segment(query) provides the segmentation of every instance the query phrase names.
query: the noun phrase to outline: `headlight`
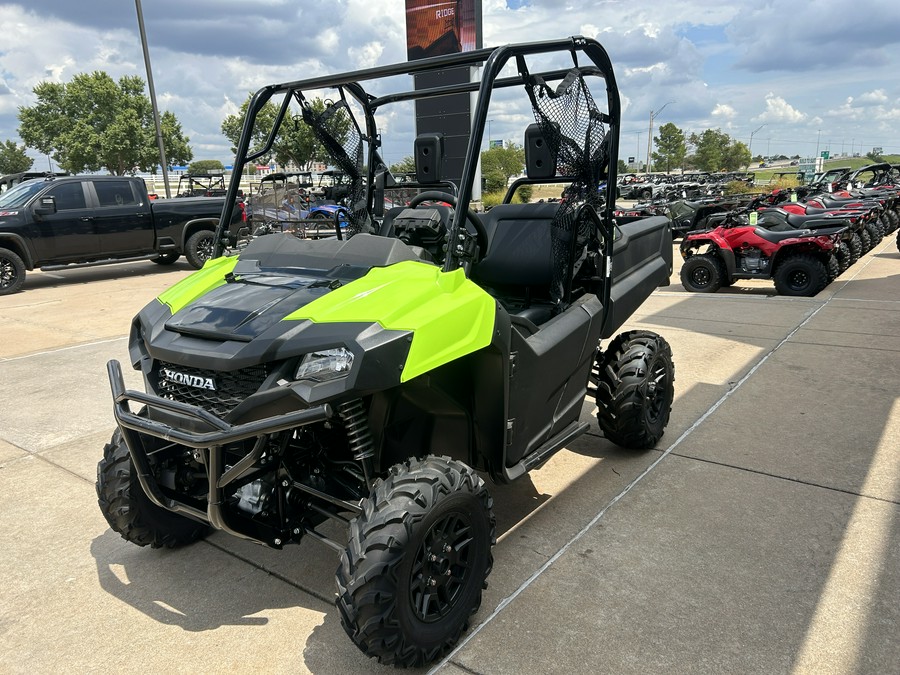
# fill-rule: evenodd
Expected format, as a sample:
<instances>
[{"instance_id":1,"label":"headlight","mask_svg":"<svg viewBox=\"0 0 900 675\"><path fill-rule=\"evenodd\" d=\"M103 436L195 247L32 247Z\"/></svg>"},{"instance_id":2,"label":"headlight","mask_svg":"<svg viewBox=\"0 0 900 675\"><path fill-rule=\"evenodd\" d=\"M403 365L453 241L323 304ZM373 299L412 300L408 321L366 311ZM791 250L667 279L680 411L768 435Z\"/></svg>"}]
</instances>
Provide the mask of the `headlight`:
<instances>
[{"instance_id":1,"label":"headlight","mask_svg":"<svg viewBox=\"0 0 900 675\"><path fill-rule=\"evenodd\" d=\"M353 361L353 353L343 347L307 353L303 358L297 370L295 380L306 379L322 382L345 376L350 372Z\"/></svg>"}]
</instances>

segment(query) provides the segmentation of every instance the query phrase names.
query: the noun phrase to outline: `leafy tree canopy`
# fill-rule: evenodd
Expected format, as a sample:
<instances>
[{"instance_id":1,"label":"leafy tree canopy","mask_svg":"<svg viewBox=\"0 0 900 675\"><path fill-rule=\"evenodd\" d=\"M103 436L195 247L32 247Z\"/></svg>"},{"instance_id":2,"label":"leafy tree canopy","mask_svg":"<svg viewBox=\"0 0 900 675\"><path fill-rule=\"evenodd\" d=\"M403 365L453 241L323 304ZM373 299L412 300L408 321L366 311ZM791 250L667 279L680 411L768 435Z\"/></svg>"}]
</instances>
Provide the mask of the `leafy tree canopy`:
<instances>
[{"instance_id":1,"label":"leafy tree canopy","mask_svg":"<svg viewBox=\"0 0 900 675\"><path fill-rule=\"evenodd\" d=\"M505 191L511 177L521 174L525 165L525 153L523 147L511 141L507 141L502 147L493 147L481 152L482 173L486 191L491 192L500 190Z\"/></svg>"},{"instance_id":2,"label":"leafy tree canopy","mask_svg":"<svg viewBox=\"0 0 900 675\"><path fill-rule=\"evenodd\" d=\"M45 154L51 154L60 167L73 173L89 170L96 171L104 167L113 174L122 175L137 170L154 171L160 161L150 99L144 93L144 81L138 76L124 76L117 82L104 72L96 71L90 74L78 74L68 83L41 82L33 90L38 102L32 107L19 107L19 134L25 143ZM185 164L192 158L192 151L177 119L170 111L162 112L160 124L167 160L174 164Z\"/></svg>"},{"instance_id":3,"label":"leafy tree canopy","mask_svg":"<svg viewBox=\"0 0 900 675\"><path fill-rule=\"evenodd\" d=\"M684 132L672 123L667 123L659 127L659 134L655 139L656 149L652 154L652 158L655 169L669 171L681 167L687 153L687 145Z\"/></svg>"},{"instance_id":4,"label":"leafy tree canopy","mask_svg":"<svg viewBox=\"0 0 900 675\"><path fill-rule=\"evenodd\" d=\"M401 161L391 165L390 168L391 173L395 175L414 173L416 171L414 157L412 156L406 156Z\"/></svg>"},{"instance_id":5,"label":"leafy tree canopy","mask_svg":"<svg viewBox=\"0 0 900 675\"><path fill-rule=\"evenodd\" d=\"M299 170L309 170L314 162L333 163L332 158L318 140L312 130L298 114L292 117L286 115L268 154L259 158L260 162L266 163L273 158L280 165L294 164ZM278 114L279 108L276 104L270 101L263 106L257 115L251 137L250 148L251 153L263 148L271 132ZM232 152L236 153L248 108L253 94L242 103L239 114L226 116L221 125L221 131L232 145ZM336 116L328 130L341 142L349 131L349 123L346 118ZM325 110L326 104L322 99L317 98L310 101L310 107L314 114L320 114Z\"/></svg>"},{"instance_id":6,"label":"leafy tree canopy","mask_svg":"<svg viewBox=\"0 0 900 675\"><path fill-rule=\"evenodd\" d=\"M709 129L699 134L691 134L690 143L695 146L696 151L693 158L698 169L711 172L723 171L736 171L749 164L751 160L750 151L744 143L735 140L719 129Z\"/></svg>"},{"instance_id":7,"label":"leafy tree canopy","mask_svg":"<svg viewBox=\"0 0 900 675\"><path fill-rule=\"evenodd\" d=\"M12 140L7 140L0 145L0 175L23 172L31 168L33 160L25 154L26 145L18 146Z\"/></svg>"},{"instance_id":8,"label":"leafy tree canopy","mask_svg":"<svg viewBox=\"0 0 900 675\"><path fill-rule=\"evenodd\" d=\"M202 174L207 173L210 171L224 171L224 166L222 162L218 160L197 160L188 165L188 173L193 174Z\"/></svg>"}]
</instances>

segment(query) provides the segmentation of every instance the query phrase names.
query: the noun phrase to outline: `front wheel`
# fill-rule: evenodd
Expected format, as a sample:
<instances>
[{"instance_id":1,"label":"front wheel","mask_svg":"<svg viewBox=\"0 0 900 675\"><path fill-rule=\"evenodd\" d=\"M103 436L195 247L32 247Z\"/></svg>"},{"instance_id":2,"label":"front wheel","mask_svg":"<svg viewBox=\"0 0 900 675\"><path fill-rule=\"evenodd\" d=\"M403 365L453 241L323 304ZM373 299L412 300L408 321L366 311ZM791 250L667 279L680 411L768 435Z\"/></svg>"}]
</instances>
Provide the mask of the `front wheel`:
<instances>
[{"instance_id":1,"label":"front wheel","mask_svg":"<svg viewBox=\"0 0 900 675\"><path fill-rule=\"evenodd\" d=\"M213 231L207 230L200 230L189 237L185 245L185 256L189 264L196 269L202 268L206 261L210 260L213 256L215 241L215 235Z\"/></svg>"},{"instance_id":2,"label":"front wheel","mask_svg":"<svg viewBox=\"0 0 900 675\"><path fill-rule=\"evenodd\" d=\"M779 295L812 297L825 288L829 282L828 270L821 260L810 254L795 254L784 259L776 268L773 277L776 290Z\"/></svg>"},{"instance_id":3,"label":"front wheel","mask_svg":"<svg viewBox=\"0 0 900 675\"><path fill-rule=\"evenodd\" d=\"M714 254L703 254L701 255L694 255L685 260L680 272L680 278L685 289L691 292L706 293L713 293L721 288L725 273L719 260Z\"/></svg>"},{"instance_id":4,"label":"front wheel","mask_svg":"<svg viewBox=\"0 0 900 675\"><path fill-rule=\"evenodd\" d=\"M385 479L377 483L372 495L362 503L363 511L350 525L350 538L336 574L338 597L336 602L345 632L366 655L399 667L421 666L448 653L468 626L469 617L477 611L492 563L491 547L495 541L495 524L491 498L482 480L469 466L445 457L428 456L422 460L412 459L393 467Z\"/></svg>"},{"instance_id":5,"label":"front wheel","mask_svg":"<svg viewBox=\"0 0 900 675\"><path fill-rule=\"evenodd\" d=\"M100 510L112 529L126 540L139 546L163 547L172 548L192 543L205 535L211 529L206 525L159 507L146 496L135 473L135 468L121 433L117 428L112 437L111 442L104 447L103 458L98 464L96 488Z\"/></svg>"},{"instance_id":6,"label":"front wheel","mask_svg":"<svg viewBox=\"0 0 900 675\"><path fill-rule=\"evenodd\" d=\"M605 436L615 444L627 449L647 449L656 445L662 436L669 420L674 396L674 366L670 346L664 338L650 331L630 331L618 335L598 358L598 383L596 397L598 423Z\"/></svg>"},{"instance_id":7,"label":"front wheel","mask_svg":"<svg viewBox=\"0 0 900 675\"><path fill-rule=\"evenodd\" d=\"M0 295L5 295L14 293L20 290L24 283L26 271L24 262L21 257L12 251L4 248L0 248Z\"/></svg>"}]
</instances>

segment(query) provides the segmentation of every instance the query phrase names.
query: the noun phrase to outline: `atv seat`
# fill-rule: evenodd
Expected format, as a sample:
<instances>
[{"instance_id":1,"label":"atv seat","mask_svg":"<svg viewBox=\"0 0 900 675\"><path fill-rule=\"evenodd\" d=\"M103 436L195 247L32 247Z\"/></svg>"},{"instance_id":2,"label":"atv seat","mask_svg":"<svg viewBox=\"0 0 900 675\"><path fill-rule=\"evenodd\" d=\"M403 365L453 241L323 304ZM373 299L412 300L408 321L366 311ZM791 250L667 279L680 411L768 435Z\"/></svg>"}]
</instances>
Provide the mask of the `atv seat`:
<instances>
[{"instance_id":1,"label":"atv seat","mask_svg":"<svg viewBox=\"0 0 900 675\"><path fill-rule=\"evenodd\" d=\"M501 204L480 215L488 237L487 250L480 261L472 267L470 278L499 300L514 319L519 318L538 326L552 317L554 306L549 293L553 278L553 263L551 239L551 228L559 203L541 203L537 204Z\"/></svg>"},{"instance_id":2,"label":"atv seat","mask_svg":"<svg viewBox=\"0 0 900 675\"><path fill-rule=\"evenodd\" d=\"M802 230L792 229L784 231L775 231L761 227L757 227L754 231L755 234L761 238L772 243L778 243L784 240L799 237L807 237L812 236L810 232L805 232Z\"/></svg>"}]
</instances>

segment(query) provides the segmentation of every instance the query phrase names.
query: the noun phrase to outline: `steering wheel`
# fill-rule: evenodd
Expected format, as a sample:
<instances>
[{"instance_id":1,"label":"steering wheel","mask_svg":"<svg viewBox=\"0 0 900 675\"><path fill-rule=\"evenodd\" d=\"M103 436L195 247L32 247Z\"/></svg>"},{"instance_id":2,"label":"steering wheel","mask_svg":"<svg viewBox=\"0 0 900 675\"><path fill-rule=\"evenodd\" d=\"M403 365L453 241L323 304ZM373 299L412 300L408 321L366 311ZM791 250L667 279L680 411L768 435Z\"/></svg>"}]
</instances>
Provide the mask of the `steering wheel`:
<instances>
[{"instance_id":1,"label":"steering wheel","mask_svg":"<svg viewBox=\"0 0 900 675\"><path fill-rule=\"evenodd\" d=\"M475 230L477 243L482 257L487 251L488 238L486 230L482 222L476 213L467 207L465 214L466 221L470 223ZM423 192L415 196L409 203L409 208L414 208L422 203L426 201L443 201L452 205L455 209L458 203L455 196L441 191L432 190Z\"/></svg>"}]
</instances>

